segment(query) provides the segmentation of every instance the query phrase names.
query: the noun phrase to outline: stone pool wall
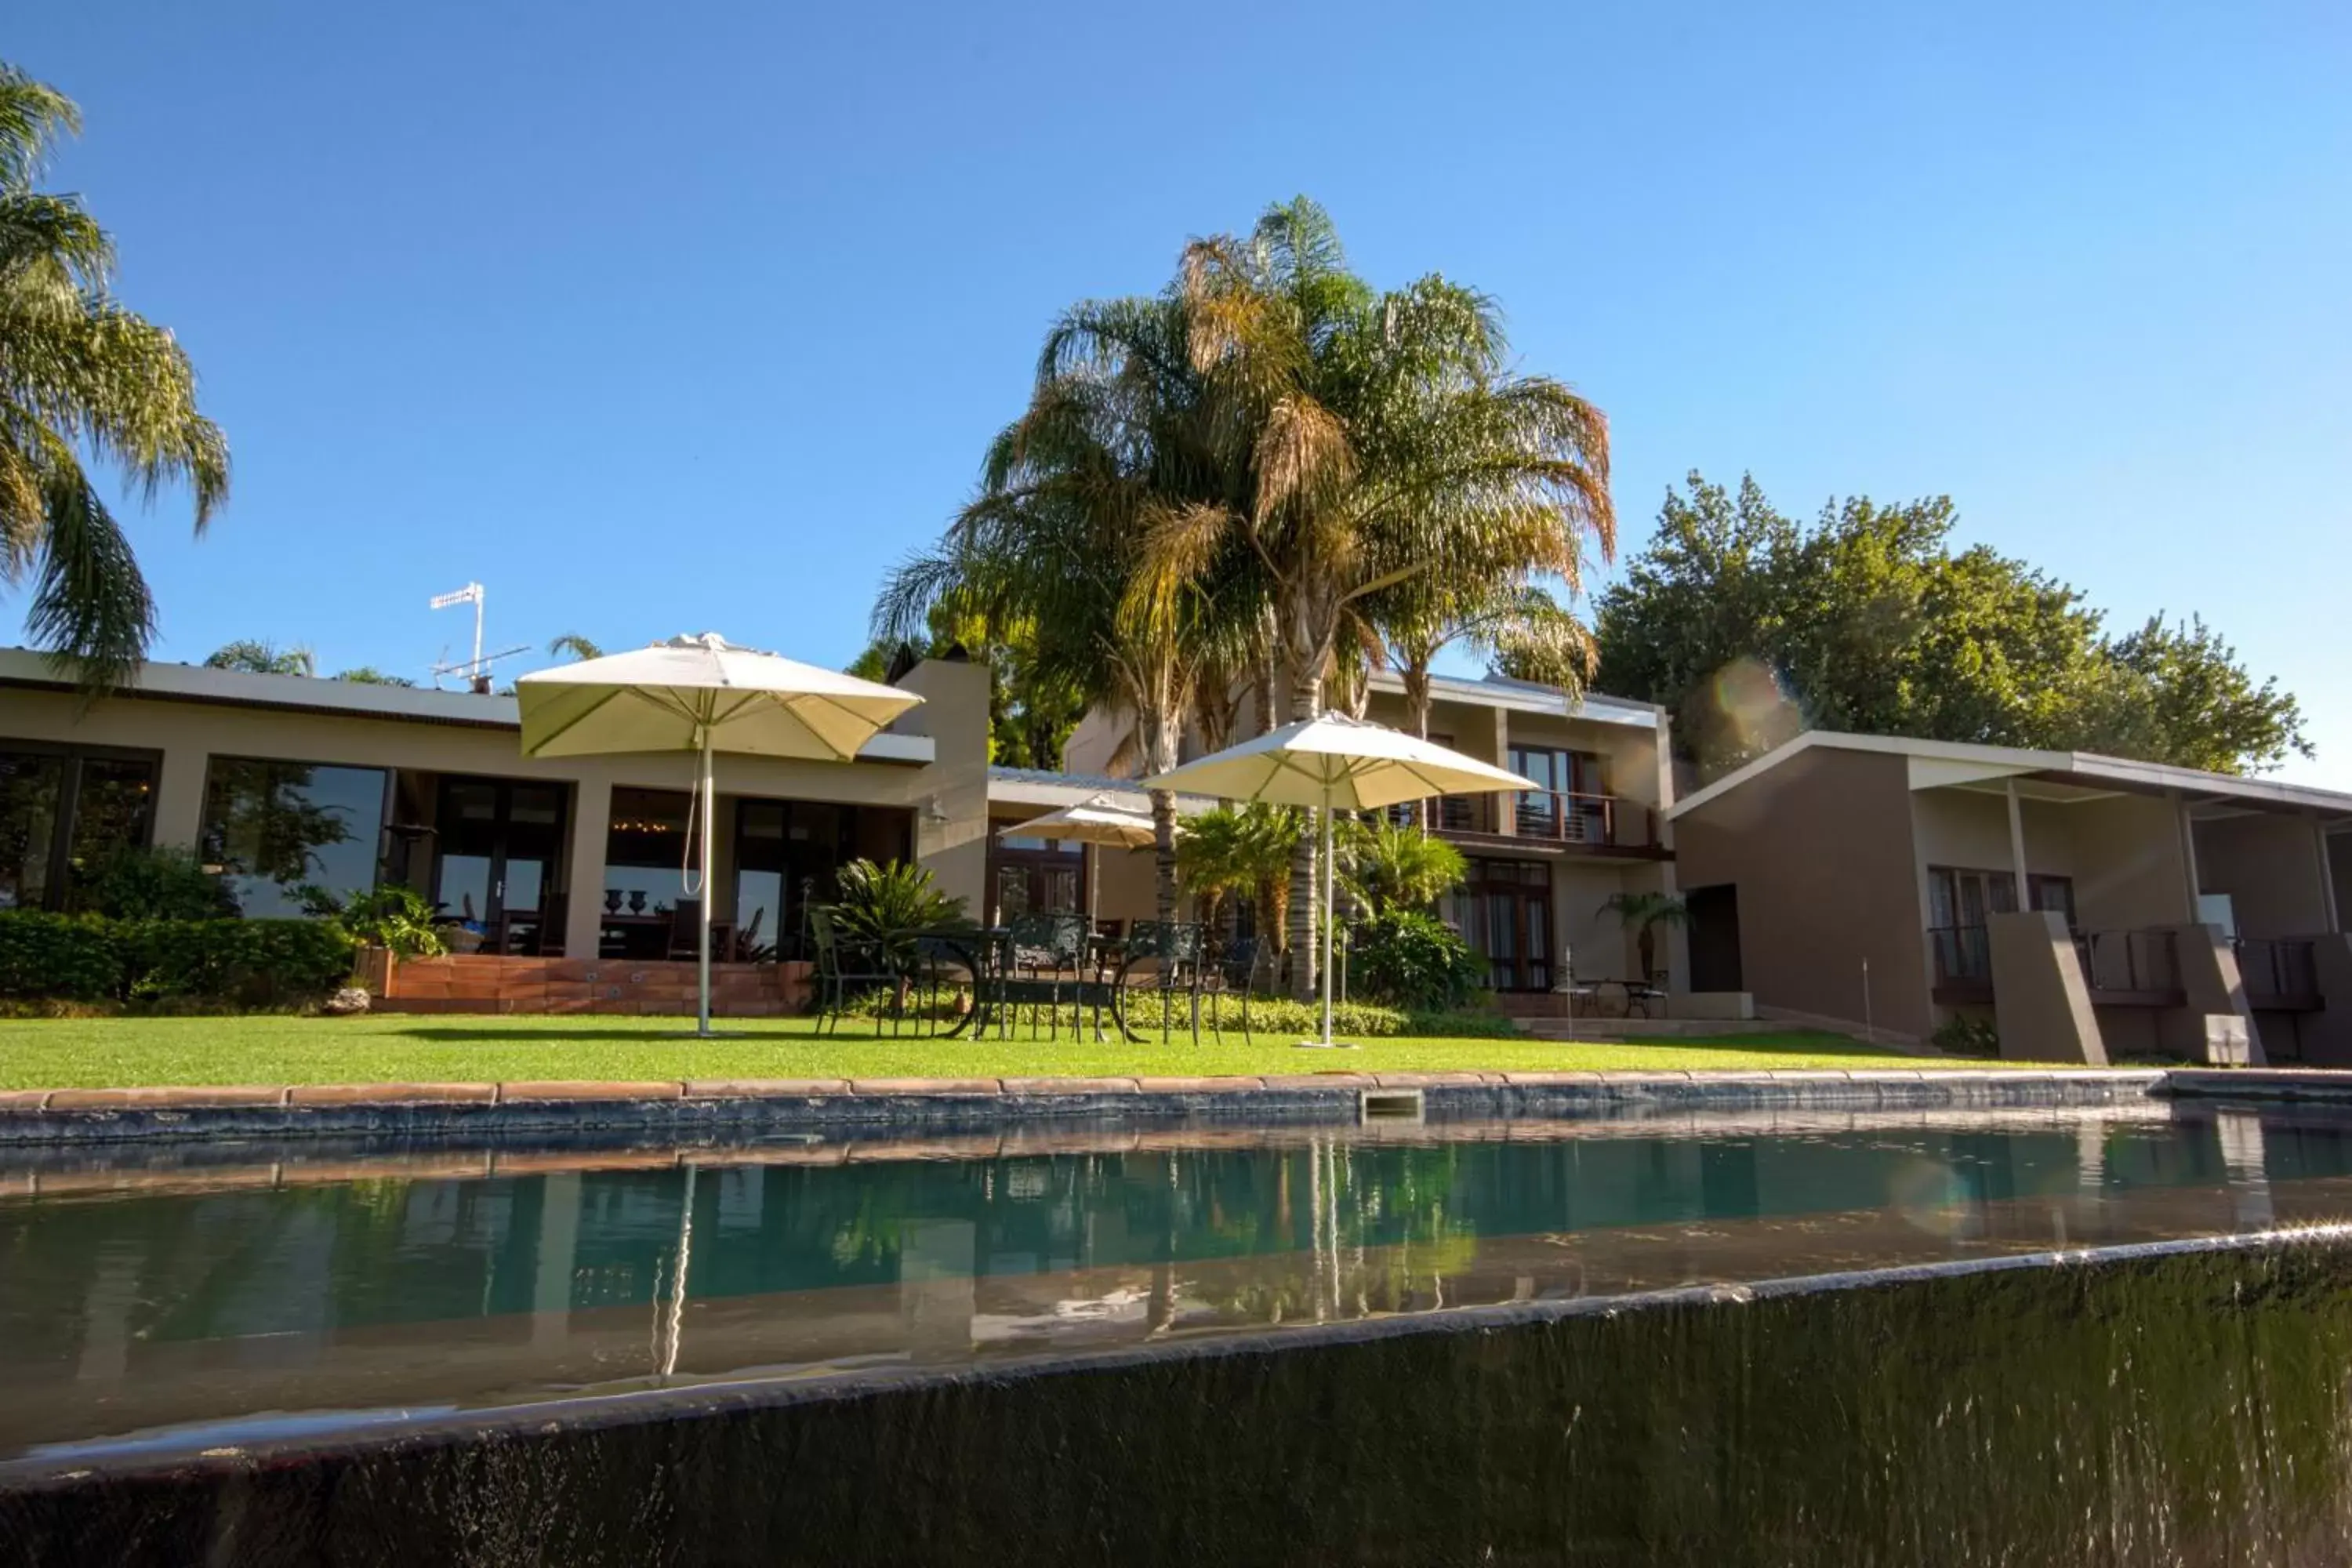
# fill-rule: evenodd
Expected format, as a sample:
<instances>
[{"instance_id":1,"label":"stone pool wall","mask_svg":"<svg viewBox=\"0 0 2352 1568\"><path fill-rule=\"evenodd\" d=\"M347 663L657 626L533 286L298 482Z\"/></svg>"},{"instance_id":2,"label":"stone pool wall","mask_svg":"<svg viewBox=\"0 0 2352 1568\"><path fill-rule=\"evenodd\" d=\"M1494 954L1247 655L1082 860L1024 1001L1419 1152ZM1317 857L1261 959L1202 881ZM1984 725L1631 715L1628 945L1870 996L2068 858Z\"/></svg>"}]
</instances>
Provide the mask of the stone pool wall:
<instances>
[{"instance_id":1,"label":"stone pool wall","mask_svg":"<svg viewBox=\"0 0 2352 1568\"><path fill-rule=\"evenodd\" d=\"M1706 1291L1508 1307L1356 1324L982 1373L706 1387L474 1419L458 1414L321 1454L292 1436L100 1473L15 1465L0 1477L0 1563L1262 1563L2064 1565L2343 1562L2352 1546L2352 1249L2337 1236L2177 1244Z\"/></svg>"}]
</instances>

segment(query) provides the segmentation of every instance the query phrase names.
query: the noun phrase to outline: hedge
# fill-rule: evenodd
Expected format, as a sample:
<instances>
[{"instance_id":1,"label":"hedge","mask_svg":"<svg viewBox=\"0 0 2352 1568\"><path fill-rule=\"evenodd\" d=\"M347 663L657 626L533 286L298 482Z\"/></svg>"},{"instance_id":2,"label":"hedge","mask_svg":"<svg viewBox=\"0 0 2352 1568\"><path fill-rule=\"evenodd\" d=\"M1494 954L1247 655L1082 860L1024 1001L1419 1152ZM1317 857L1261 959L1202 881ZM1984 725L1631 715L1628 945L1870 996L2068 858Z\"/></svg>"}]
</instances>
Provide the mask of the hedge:
<instances>
[{"instance_id":1,"label":"hedge","mask_svg":"<svg viewBox=\"0 0 2352 1568\"><path fill-rule=\"evenodd\" d=\"M354 944L345 933L330 922L304 920L154 921L0 910L0 999L102 1001L220 1000L257 1006L301 1001L325 994L350 981Z\"/></svg>"}]
</instances>

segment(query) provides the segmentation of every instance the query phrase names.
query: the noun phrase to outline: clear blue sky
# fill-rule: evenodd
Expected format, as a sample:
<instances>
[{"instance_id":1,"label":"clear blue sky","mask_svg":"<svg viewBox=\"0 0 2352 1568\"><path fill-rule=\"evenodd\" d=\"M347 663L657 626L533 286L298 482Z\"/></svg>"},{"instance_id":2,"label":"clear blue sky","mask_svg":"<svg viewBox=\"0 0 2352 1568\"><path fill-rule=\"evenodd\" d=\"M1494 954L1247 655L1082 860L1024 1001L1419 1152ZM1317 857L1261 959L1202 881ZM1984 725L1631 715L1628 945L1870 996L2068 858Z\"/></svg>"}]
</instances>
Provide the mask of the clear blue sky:
<instances>
[{"instance_id":1,"label":"clear blue sky","mask_svg":"<svg viewBox=\"0 0 2352 1568\"><path fill-rule=\"evenodd\" d=\"M425 599L478 577L497 647L576 629L612 647L704 627L824 663L853 657L878 574L966 496L985 438L1019 408L1043 328L1074 299L1157 289L1188 235L1245 226L1266 201L1305 191L1332 209L1360 268L1384 284L1437 268L1499 296L1526 367L1570 379L1610 411L1627 545L1645 537L1665 487L1694 466L1729 481L1748 468L1785 509L1809 513L1832 493L1953 494L1966 532L2076 582L2118 620L2198 609L2304 700L2323 758L2294 773L2352 787L2352 699L2344 683L2352 486L2352 9L2313 4L1392 6L1326 4L811 5L417 0L400 5L53 0L12 17L4 55L78 98L89 122L52 184L84 193L121 242L127 300L182 334L236 459L233 503L201 544L171 508L139 525L140 548L164 606L163 658L194 659L238 635L312 645L327 669L364 662L417 675L467 629Z\"/></svg>"}]
</instances>

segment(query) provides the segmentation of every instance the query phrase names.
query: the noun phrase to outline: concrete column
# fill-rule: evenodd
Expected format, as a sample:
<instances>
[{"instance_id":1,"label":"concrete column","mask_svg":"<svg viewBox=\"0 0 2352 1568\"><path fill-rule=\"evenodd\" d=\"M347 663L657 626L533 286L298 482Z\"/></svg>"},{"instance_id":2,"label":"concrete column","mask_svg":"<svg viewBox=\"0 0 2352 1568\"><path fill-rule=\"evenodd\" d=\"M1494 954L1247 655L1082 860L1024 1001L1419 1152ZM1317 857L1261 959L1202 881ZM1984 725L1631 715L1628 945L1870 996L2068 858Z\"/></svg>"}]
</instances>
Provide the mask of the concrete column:
<instances>
[{"instance_id":1,"label":"concrete column","mask_svg":"<svg viewBox=\"0 0 2352 1568\"><path fill-rule=\"evenodd\" d=\"M1507 710L1500 708L1492 710L1492 756L1496 766L1509 770L1509 722ZM1506 793L1491 796L1495 816L1493 827L1496 834L1517 836L1516 795Z\"/></svg>"},{"instance_id":2,"label":"concrete column","mask_svg":"<svg viewBox=\"0 0 2352 1568\"><path fill-rule=\"evenodd\" d=\"M564 951L567 958L596 959L601 938L607 834L611 819L611 786L608 779L596 776L583 779L574 788L568 830L570 837L566 882L568 900Z\"/></svg>"},{"instance_id":3,"label":"concrete column","mask_svg":"<svg viewBox=\"0 0 2352 1568\"><path fill-rule=\"evenodd\" d=\"M2032 910L1988 914L1987 923L1997 1026L2004 1058L2107 1066L2105 1047L2077 952L2061 912Z\"/></svg>"},{"instance_id":4,"label":"concrete column","mask_svg":"<svg viewBox=\"0 0 2352 1568\"><path fill-rule=\"evenodd\" d=\"M2186 884L2184 921L2193 923L2200 920L2200 876L2198 863L2192 819L2187 805L2177 790L2167 790L2167 795L2174 803Z\"/></svg>"},{"instance_id":5,"label":"concrete column","mask_svg":"<svg viewBox=\"0 0 2352 1568\"><path fill-rule=\"evenodd\" d=\"M2267 1058L2247 1001L2233 946L2218 926L2192 922L2172 930L2183 1001L2181 1007L2164 1009L2158 1019L2158 1037L2168 1050L2177 1050L2193 1061L2232 1066L2227 1056L2218 1054L2214 1019L2234 1019L2246 1042L2247 1066L2267 1066Z\"/></svg>"},{"instance_id":6,"label":"concrete column","mask_svg":"<svg viewBox=\"0 0 2352 1568\"><path fill-rule=\"evenodd\" d=\"M2341 931L2340 912L2336 900L2328 834L2325 826L2315 816L2310 822L2326 931L2334 933Z\"/></svg>"},{"instance_id":7,"label":"concrete column","mask_svg":"<svg viewBox=\"0 0 2352 1568\"><path fill-rule=\"evenodd\" d=\"M190 747L170 747L163 752L153 816L153 843L159 847L195 847L201 837L203 805L209 756L205 751Z\"/></svg>"},{"instance_id":8,"label":"concrete column","mask_svg":"<svg viewBox=\"0 0 2352 1568\"><path fill-rule=\"evenodd\" d=\"M2021 805L2015 781L2013 777L2005 781L2008 826L2010 837L2016 908L2021 911L2034 908L2029 894L2029 884Z\"/></svg>"}]
</instances>

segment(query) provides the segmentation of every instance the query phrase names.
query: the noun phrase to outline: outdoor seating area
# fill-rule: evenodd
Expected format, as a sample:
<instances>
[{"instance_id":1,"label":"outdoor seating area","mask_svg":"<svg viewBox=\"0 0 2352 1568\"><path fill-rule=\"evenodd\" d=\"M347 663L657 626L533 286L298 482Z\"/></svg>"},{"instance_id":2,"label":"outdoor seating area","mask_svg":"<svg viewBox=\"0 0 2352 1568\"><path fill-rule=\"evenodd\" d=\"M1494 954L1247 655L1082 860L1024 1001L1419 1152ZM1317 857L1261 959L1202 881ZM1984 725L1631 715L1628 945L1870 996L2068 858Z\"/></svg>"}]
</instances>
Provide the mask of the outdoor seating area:
<instances>
[{"instance_id":1,"label":"outdoor seating area","mask_svg":"<svg viewBox=\"0 0 2352 1568\"><path fill-rule=\"evenodd\" d=\"M1123 931L1101 929L1074 912L1028 914L999 926L944 928L917 932L896 943L852 937L842 931L831 910L811 911L818 1030L838 1033L846 1020L869 1024L877 1034L976 1037L1024 1031L1057 1038L1062 1027L1141 1042L1148 1028L1160 1035L1238 1032L1253 1039L1252 999L1271 974L1257 940L1244 937L1217 947L1196 921L1137 921Z\"/></svg>"}]
</instances>

